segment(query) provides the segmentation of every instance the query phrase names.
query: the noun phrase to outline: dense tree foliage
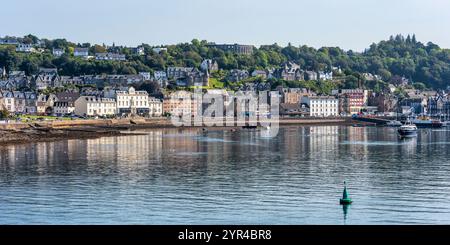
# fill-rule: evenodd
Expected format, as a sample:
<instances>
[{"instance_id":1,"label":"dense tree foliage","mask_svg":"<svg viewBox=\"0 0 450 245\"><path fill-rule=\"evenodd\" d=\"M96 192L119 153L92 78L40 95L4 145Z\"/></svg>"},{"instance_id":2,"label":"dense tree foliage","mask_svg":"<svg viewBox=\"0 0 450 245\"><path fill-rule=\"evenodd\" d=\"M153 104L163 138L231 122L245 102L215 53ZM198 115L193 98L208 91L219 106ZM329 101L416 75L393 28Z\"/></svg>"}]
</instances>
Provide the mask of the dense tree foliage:
<instances>
[{"instance_id":1,"label":"dense tree foliage","mask_svg":"<svg viewBox=\"0 0 450 245\"><path fill-rule=\"evenodd\" d=\"M236 69L245 69L250 70L276 68L286 61L292 61L300 65L304 70L321 71L331 71L333 67L340 67L344 72L341 83L344 87L353 88L363 85L375 88L387 85L383 82L375 83L361 80L361 73L371 73L381 76L385 82L394 83L399 77L403 77L413 82L415 87L422 88L424 86L436 88L444 88L450 85L450 50L441 48L432 42L425 44L417 41L415 36L406 36L398 35L388 40L373 44L363 52L345 51L337 47L325 47L318 49L306 46L296 47L290 44L286 47L282 47L276 44L263 46L254 49L253 55L239 55L208 46L207 41L191 40L193 42L167 46L167 50L156 54L149 45L143 44L146 55L141 56L133 54L129 48L119 46L107 47L103 45L79 44L71 43L64 39L42 40L43 52L29 54L17 53L13 46L0 46L0 67L4 67L8 70L22 69L28 74L33 74L41 67L57 67L61 75L105 74L135 74L142 71L164 70L169 66L182 66L199 67L203 59L213 59L217 61L220 68L225 70ZM89 60L73 57L73 51L75 47L87 47L92 55L96 52L119 52L127 55L127 61L103 61ZM54 57L51 53L53 48L65 49L65 54L60 57ZM38 39L34 36L28 35L20 41L34 44ZM219 74L222 80L226 75Z\"/></svg>"}]
</instances>

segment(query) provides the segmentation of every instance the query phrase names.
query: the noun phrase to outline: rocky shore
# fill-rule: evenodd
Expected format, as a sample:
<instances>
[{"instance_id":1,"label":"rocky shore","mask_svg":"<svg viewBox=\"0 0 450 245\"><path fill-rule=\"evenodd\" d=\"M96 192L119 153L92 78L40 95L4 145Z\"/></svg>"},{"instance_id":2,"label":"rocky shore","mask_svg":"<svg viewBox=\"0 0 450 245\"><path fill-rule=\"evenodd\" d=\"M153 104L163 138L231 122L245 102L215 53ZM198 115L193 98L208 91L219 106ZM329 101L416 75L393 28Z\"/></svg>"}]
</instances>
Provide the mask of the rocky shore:
<instances>
[{"instance_id":1,"label":"rocky shore","mask_svg":"<svg viewBox=\"0 0 450 245\"><path fill-rule=\"evenodd\" d=\"M135 135L140 133L132 131L139 129L164 128L176 128L169 119L114 119L108 120L99 119L95 120L78 120L18 123L0 124L0 145L15 144L61 140L66 139L86 139L113 136L118 136ZM282 119L278 122L280 126L297 125L301 125L305 126L312 125L350 125L352 122L348 119Z\"/></svg>"}]
</instances>

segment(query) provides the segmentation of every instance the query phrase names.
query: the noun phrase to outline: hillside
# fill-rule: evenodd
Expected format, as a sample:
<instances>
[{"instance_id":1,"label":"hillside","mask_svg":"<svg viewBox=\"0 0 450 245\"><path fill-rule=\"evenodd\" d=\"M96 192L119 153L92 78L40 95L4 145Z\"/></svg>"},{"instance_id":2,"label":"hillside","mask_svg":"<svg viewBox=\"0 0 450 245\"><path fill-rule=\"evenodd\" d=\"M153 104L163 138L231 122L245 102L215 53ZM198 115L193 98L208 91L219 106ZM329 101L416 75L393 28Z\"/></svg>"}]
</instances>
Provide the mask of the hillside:
<instances>
[{"instance_id":1,"label":"hillside","mask_svg":"<svg viewBox=\"0 0 450 245\"><path fill-rule=\"evenodd\" d=\"M346 79L342 86L350 88L360 86L373 87L374 85L361 80L361 73L370 73L381 76L383 81L396 84L401 76L417 84L423 83L430 88L445 88L450 85L450 50L441 48L435 44L431 43L424 44L416 40L416 36L406 36L398 35L388 40L373 44L362 53L343 50L337 47L325 47L317 49L306 46L297 47L290 45L283 47L276 44L254 48L254 52L250 55L241 55L221 50L207 45L207 41L192 40L192 42L166 46L167 50L158 54L152 50L151 46L143 44L145 55L133 55L130 48L119 46L109 47L87 43L83 44L75 44L63 39L52 40L40 39L41 52L35 53L18 53L11 45L0 45L0 67L4 67L8 70L23 70L28 74L33 74L37 72L39 67L57 67L61 75L104 74L135 74L142 71L164 70L169 66L182 66L199 67L203 59L213 59L217 61L220 68L225 70L238 69L244 69L249 70L275 68L280 66L283 62L292 61L298 64L305 70L322 71L331 71L333 67L339 67L344 71ZM126 55L128 61L107 61L89 60L73 57L73 51L75 47L87 47L92 55L99 52L106 52L121 53ZM38 41L37 37L30 35L19 40L25 43L34 43ZM63 49L65 53L60 57L53 57L52 52L53 48Z\"/></svg>"}]
</instances>

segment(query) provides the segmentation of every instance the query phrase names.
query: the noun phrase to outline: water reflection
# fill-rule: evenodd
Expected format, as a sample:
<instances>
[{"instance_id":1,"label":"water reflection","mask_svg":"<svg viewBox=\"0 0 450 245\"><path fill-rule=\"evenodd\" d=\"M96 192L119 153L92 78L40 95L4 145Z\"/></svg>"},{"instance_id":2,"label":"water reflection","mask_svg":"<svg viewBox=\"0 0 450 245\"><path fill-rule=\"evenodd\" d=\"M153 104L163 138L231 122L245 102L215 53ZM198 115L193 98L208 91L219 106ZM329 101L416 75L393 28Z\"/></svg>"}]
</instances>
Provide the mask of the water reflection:
<instances>
[{"instance_id":1,"label":"water reflection","mask_svg":"<svg viewBox=\"0 0 450 245\"><path fill-rule=\"evenodd\" d=\"M175 224L180 223L207 224L342 224L342 214L336 204L343 179L353 183L352 196L358 205L352 208L350 216L348 207L343 207L344 223L355 224L446 223L450 222L450 184L449 141L450 131L420 130L416 138L400 140L394 128L317 126L313 127L282 127L277 137L267 138L258 131L238 130L210 130L206 132L196 129L156 129L143 131L144 135L81 140L70 140L0 147L0 223L103 224L115 223L150 224Z\"/></svg>"}]
</instances>

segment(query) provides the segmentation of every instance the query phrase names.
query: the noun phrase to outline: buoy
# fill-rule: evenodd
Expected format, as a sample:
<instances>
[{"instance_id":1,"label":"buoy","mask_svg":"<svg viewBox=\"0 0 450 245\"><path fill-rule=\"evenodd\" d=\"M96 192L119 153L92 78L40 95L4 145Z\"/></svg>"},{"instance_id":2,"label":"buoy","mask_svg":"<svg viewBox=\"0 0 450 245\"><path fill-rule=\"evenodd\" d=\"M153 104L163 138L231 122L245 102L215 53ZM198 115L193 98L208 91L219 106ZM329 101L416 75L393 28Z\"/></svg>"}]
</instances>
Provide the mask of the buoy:
<instances>
[{"instance_id":1,"label":"buoy","mask_svg":"<svg viewBox=\"0 0 450 245\"><path fill-rule=\"evenodd\" d=\"M347 190L346 186L346 182L344 180L344 187L343 196L341 200L340 198L340 204L343 205L349 205L353 202L349 196Z\"/></svg>"}]
</instances>

